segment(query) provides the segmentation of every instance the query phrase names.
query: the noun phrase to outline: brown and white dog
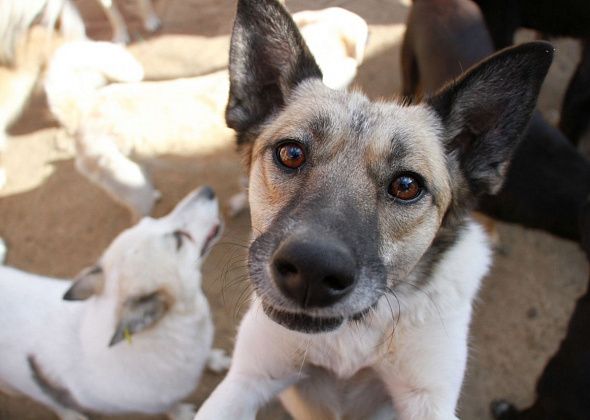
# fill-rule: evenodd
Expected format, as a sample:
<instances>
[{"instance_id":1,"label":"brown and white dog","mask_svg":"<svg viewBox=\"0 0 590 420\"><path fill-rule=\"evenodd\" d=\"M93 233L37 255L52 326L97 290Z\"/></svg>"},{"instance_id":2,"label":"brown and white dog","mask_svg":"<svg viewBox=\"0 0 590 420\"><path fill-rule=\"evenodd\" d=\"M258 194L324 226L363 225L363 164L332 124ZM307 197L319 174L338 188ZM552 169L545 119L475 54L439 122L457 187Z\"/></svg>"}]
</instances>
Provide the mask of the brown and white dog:
<instances>
[{"instance_id":1,"label":"brown and white dog","mask_svg":"<svg viewBox=\"0 0 590 420\"><path fill-rule=\"evenodd\" d=\"M467 338L473 300L490 263L490 249L481 227L473 222L469 213L481 195L499 190L514 149L528 125L541 84L552 60L552 47L546 43L533 43L506 50L473 67L450 85L420 104L410 106L394 102L372 102L360 93L331 90L321 83L321 72L286 10L274 0L239 0L230 53L230 95L225 117L229 126L236 130L247 157L253 236L248 258L250 279L256 294L240 326L230 372L200 409L196 419L253 419L260 406L289 387L288 408L295 397L305 404L310 418L392 418L394 410L400 419L454 419L467 356Z\"/></svg>"}]
</instances>

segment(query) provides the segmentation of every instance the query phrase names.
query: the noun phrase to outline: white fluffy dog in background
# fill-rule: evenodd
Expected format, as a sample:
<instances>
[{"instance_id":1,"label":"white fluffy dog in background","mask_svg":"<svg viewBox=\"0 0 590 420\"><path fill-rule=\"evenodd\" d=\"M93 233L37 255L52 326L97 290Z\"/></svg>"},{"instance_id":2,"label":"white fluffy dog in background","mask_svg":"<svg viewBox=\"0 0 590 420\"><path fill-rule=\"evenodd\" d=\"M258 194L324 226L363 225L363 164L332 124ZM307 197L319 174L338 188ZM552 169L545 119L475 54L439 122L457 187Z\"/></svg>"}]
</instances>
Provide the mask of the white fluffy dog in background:
<instances>
[{"instance_id":1,"label":"white fluffy dog in background","mask_svg":"<svg viewBox=\"0 0 590 420\"><path fill-rule=\"evenodd\" d=\"M7 129L20 115L32 92L44 66L56 48L66 39L78 39L85 38L85 27L77 9L70 0L0 0L0 189L5 185L6 173L1 164L2 155L6 147ZM59 23L59 34L55 31Z\"/></svg>"},{"instance_id":2,"label":"white fluffy dog in background","mask_svg":"<svg viewBox=\"0 0 590 420\"><path fill-rule=\"evenodd\" d=\"M226 70L203 76L167 81L116 84L102 86L110 81L135 81L141 78L140 64L128 53L119 47L108 43L80 42L65 44L56 53L49 66L45 86L51 112L76 140L76 165L79 171L110 194L113 199L126 206L137 219L150 213L159 195L142 168L136 161L159 154L181 152L190 144L192 150L202 151L225 144L235 134L225 125L224 114L229 88L228 74ZM367 24L362 18L344 9L332 8L323 11L301 12L294 15L299 21L306 39L326 75L324 82L332 88L344 88L351 82L362 59L368 33ZM231 201L231 211L236 214L246 203L245 194L240 194Z\"/></svg>"},{"instance_id":3,"label":"white fluffy dog in background","mask_svg":"<svg viewBox=\"0 0 590 420\"><path fill-rule=\"evenodd\" d=\"M213 326L208 303L201 289L201 263L221 233L217 201L212 190L206 186L190 194L168 215L159 219L145 218L137 225L121 233L112 243L94 267L85 271L74 283L41 276L6 267L0 267L0 388L6 391L24 394L48 406L62 419L83 419L86 412L117 414L129 412L154 413L167 413L170 418L192 418L192 406L180 403L195 387L206 364L218 371L228 367L229 359L219 350L212 350Z\"/></svg>"}]
</instances>

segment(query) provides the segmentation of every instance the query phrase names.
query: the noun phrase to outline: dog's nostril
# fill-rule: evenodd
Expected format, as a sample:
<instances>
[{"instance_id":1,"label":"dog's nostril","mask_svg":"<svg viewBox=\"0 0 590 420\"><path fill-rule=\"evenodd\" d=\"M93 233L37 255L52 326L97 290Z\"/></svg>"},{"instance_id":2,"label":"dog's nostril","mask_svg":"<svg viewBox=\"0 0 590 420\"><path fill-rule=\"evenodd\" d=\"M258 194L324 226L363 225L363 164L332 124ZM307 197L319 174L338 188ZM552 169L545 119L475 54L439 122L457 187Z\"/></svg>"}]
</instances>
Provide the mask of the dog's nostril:
<instances>
[{"instance_id":1,"label":"dog's nostril","mask_svg":"<svg viewBox=\"0 0 590 420\"><path fill-rule=\"evenodd\" d=\"M296 267L292 264L288 262L282 261L278 261L275 265L277 271L280 275L285 276L294 275L298 273L298 271Z\"/></svg>"},{"instance_id":2,"label":"dog's nostril","mask_svg":"<svg viewBox=\"0 0 590 420\"><path fill-rule=\"evenodd\" d=\"M342 291L348 288L352 283L346 278L334 276L326 276L323 280L324 285L330 289L334 291Z\"/></svg>"}]
</instances>

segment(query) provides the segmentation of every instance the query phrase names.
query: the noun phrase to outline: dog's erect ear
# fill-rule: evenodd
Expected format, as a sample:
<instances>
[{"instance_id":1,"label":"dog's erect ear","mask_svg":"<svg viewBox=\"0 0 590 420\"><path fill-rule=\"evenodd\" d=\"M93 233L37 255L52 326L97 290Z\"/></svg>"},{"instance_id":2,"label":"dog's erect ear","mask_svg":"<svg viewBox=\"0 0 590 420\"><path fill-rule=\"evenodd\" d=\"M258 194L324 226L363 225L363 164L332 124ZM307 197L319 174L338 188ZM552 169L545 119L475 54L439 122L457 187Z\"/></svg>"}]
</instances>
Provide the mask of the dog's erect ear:
<instances>
[{"instance_id":1,"label":"dog's erect ear","mask_svg":"<svg viewBox=\"0 0 590 420\"><path fill-rule=\"evenodd\" d=\"M242 134L258 125L285 103L286 99L294 87L307 78L322 78L322 74L293 20L284 7L275 0L239 0L232 34L229 63L230 83L230 91L226 114L227 125Z\"/></svg>"},{"instance_id":2,"label":"dog's erect ear","mask_svg":"<svg viewBox=\"0 0 590 420\"><path fill-rule=\"evenodd\" d=\"M447 150L458 157L462 169L474 194L495 193L500 189L511 157L526 129L535 106L539 91L553 58L553 47L545 42L532 42L504 50L492 56L469 70L456 81L448 85L428 101L443 120Z\"/></svg>"},{"instance_id":3,"label":"dog's erect ear","mask_svg":"<svg viewBox=\"0 0 590 420\"><path fill-rule=\"evenodd\" d=\"M64 300L74 301L87 299L91 296L100 293L104 286L104 276L102 268L99 266L94 266L83 270L75 279L73 284L66 292L63 297Z\"/></svg>"},{"instance_id":4,"label":"dog's erect ear","mask_svg":"<svg viewBox=\"0 0 590 420\"><path fill-rule=\"evenodd\" d=\"M125 301L121 309L118 323L116 327L115 332L109 344L109 347L114 345L125 339L130 339L132 335L140 332L156 324L167 312L171 305L171 299L168 294L162 291L157 291L146 295L130 298Z\"/></svg>"}]
</instances>

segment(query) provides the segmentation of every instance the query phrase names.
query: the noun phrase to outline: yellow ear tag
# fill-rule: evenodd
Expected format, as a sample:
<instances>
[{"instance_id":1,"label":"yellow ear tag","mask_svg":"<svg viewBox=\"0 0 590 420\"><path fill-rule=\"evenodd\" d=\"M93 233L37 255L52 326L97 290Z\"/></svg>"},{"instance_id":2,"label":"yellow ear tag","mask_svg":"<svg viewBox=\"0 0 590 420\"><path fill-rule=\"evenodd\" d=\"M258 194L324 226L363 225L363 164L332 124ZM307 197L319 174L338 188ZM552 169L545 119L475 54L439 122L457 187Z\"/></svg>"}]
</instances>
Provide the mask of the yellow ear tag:
<instances>
[{"instance_id":1,"label":"yellow ear tag","mask_svg":"<svg viewBox=\"0 0 590 420\"><path fill-rule=\"evenodd\" d=\"M132 343L132 335L128 329L129 328L125 328L124 333L124 337L125 339L128 343L130 346Z\"/></svg>"}]
</instances>

